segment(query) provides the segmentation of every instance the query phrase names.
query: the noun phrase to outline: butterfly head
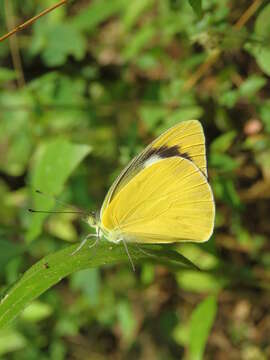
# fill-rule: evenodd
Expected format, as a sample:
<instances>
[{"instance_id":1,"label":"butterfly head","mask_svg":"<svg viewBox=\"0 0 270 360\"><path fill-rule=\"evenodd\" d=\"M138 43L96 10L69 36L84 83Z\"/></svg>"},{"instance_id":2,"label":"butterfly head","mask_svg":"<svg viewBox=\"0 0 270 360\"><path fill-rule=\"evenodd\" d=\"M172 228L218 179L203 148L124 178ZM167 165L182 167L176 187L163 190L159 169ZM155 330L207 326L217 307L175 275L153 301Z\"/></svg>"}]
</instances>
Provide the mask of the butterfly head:
<instances>
[{"instance_id":1,"label":"butterfly head","mask_svg":"<svg viewBox=\"0 0 270 360\"><path fill-rule=\"evenodd\" d=\"M89 225L90 226L94 228L100 227L99 226L99 222L98 217L96 212L90 212L86 220Z\"/></svg>"}]
</instances>

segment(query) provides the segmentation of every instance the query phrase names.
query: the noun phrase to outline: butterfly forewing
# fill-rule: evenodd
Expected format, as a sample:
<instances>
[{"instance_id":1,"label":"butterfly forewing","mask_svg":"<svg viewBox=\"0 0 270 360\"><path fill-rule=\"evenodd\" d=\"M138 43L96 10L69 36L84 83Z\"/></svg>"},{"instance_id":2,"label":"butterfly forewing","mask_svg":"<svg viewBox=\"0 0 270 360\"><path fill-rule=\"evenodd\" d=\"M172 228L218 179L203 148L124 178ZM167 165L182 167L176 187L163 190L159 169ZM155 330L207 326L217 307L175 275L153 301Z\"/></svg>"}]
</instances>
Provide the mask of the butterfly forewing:
<instances>
[{"instance_id":1,"label":"butterfly forewing","mask_svg":"<svg viewBox=\"0 0 270 360\"><path fill-rule=\"evenodd\" d=\"M183 157L190 160L202 171L205 176L207 176L206 158L205 147L205 139L202 126L199 121L195 120L191 120L189 121L185 121L178 124L170 129L154 141L151 145L152 150L148 149L148 153L154 152L152 153L159 155L160 158L165 158L174 156L178 156Z\"/></svg>"},{"instance_id":2,"label":"butterfly forewing","mask_svg":"<svg viewBox=\"0 0 270 360\"><path fill-rule=\"evenodd\" d=\"M148 146L143 152L133 159L117 178L111 187L103 203L101 211L101 218L105 209L121 189L135 176L145 168L162 159L173 157L179 157L188 159L193 162L206 177L207 175L205 145L205 139L202 127L199 121L195 120L190 120L182 122L171 128L161 135Z\"/></svg>"},{"instance_id":3,"label":"butterfly forewing","mask_svg":"<svg viewBox=\"0 0 270 360\"><path fill-rule=\"evenodd\" d=\"M110 231L118 229L127 240L146 243L157 242L194 241L201 242L208 240L211 235L213 230L215 210L212 192L206 178L203 174L193 162L183 157L174 156L168 158L162 159L150 165L143 169L135 176L118 192L104 211L101 220L104 227Z\"/></svg>"}]
</instances>

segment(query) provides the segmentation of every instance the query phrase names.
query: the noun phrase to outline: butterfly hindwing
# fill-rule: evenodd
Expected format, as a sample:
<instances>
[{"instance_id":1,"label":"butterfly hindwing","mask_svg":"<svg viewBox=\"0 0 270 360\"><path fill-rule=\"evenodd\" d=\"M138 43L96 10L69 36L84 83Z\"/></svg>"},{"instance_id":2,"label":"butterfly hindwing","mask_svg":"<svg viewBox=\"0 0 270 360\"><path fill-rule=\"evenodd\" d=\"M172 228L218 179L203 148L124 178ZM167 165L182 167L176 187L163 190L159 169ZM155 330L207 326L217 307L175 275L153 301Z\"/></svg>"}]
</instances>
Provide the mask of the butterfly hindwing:
<instances>
[{"instance_id":1,"label":"butterfly hindwing","mask_svg":"<svg viewBox=\"0 0 270 360\"><path fill-rule=\"evenodd\" d=\"M146 243L157 242L164 243L182 241L193 241L202 242L208 240L212 233L214 220L215 208L212 192L206 178L203 174L193 162L182 157L173 156L168 158L162 159L144 168L127 183L115 196L105 210L101 218L102 225L108 230L118 229L127 240Z\"/></svg>"},{"instance_id":2,"label":"butterfly hindwing","mask_svg":"<svg viewBox=\"0 0 270 360\"><path fill-rule=\"evenodd\" d=\"M101 211L101 216L106 208L120 190L136 175L145 168L162 159L173 157L178 157L185 158L193 162L206 177L207 175L205 145L205 139L202 127L199 121L195 120L190 120L181 122L168 130L151 143L145 150L132 160L124 170L120 174L111 187L103 203Z\"/></svg>"}]
</instances>

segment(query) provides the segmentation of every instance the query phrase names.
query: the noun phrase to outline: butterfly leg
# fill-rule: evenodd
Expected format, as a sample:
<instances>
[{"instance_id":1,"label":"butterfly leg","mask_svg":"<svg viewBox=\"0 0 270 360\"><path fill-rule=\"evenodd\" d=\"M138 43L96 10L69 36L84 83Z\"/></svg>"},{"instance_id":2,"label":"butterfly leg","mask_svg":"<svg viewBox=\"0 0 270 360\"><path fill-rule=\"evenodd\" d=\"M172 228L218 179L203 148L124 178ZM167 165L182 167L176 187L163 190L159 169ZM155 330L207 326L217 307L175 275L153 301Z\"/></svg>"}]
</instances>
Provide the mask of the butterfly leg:
<instances>
[{"instance_id":1,"label":"butterfly leg","mask_svg":"<svg viewBox=\"0 0 270 360\"><path fill-rule=\"evenodd\" d=\"M71 255L73 256L75 254L83 247L89 238L94 237L96 238L95 242L88 248L90 248L96 245L99 239L99 235L98 233L96 234L89 234L85 237L81 243L77 248L77 249L73 251Z\"/></svg>"},{"instance_id":2,"label":"butterfly leg","mask_svg":"<svg viewBox=\"0 0 270 360\"><path fill-rule=\"evenodd\" d=\"M97 228L96 238L95 242L91 245L90 244L89 248L95 247L95 245L97 245L100 239L100 228ZM95 257L97 248L95 248L93 253L93 257Z\"/></svg>"},{"instance_id":3,"label":"butterfly leg","mask_svg":"<svg viewBox=\"0 0 270 360\"><path fill-rule=\"evenodd\" d=\"M128 250L127 244L125 240L122 238L121 241L122 241L126 252L128 257L133 271L135 272L135 266L130 254Z\"/></svg>"}]
</instances>

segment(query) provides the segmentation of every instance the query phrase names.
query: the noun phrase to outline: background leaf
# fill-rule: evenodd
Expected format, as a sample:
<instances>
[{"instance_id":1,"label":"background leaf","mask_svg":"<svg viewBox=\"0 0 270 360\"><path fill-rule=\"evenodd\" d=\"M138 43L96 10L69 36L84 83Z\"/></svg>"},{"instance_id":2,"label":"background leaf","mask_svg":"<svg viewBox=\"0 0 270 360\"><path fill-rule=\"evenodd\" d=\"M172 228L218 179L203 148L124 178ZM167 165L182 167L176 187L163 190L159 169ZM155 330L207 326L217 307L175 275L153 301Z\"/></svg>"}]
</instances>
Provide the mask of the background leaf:
<instances>
[{"instance_id":1,"label":"background leaf","mask_svg":"<svg viewBox=\"0 0 270 360\"><path fill-rule=\"evenodd\" d=\"M3 331L0 330L0 356L5 355L14 351L19 351L17 350L23 349L27 346L27 342L25 338L18 332L16 330L10 329L6 330L6 329Z\"/></svg>"},{"instance_id":2,"label":"background leaf","mask_svg":"<svg viewBox=\"0 0 270 360\"><path fill-rule=\"evenodd\" d=\"M202 14L202 0L189 0L189 3L193 9L196 14L200 17Z\"/></svg>"},{"instance_id":3,"label":"background leaf","mask_svg":"<svg viewBox=\"0 0 270 360\"><path fill-rule=\"evenodd\" d=\"M191 317L190 334L189 342L190 346L190 355L191 359L198 360L203 359L203 355L207 340L211 329L215 319L217 309L217 305L216 298L212 296L210 296L200 303L193 312Z\"/></svg>"},{"instance_id":4,"label":"background leaf","mask_svg":"<svg viewBox=\"0 0 270 360\"><path fill-rule=\"evenodd\" d=\"M33 208L48 211L52 209L54 201L49 197L38 195L40 194L35 193L36 188L44 193L58 195L62 189L65 182L74 169L90 151L90 147L85 145L73 144L63 139L56 139L42 145L38 150L31 173L31 183L33 194ZM27 240L31 241L37 237L40 233L42 228L42 224L47 215L47 214L38 213L33 215L33 220L27 234Z\"/></svg>"},{"instance_id":5,"label":"background leaf","mask_svg":"<svg viewBox=\"0 0 270 360\"><path fill-rule=\"evenodd\" d=\"M269 43L265 45L267 46L263 46L260 44L255 44L253 47L249 48L254 55L256 59L258 64L264 72L268 75L270 74L269 68L270 62L270 48ZM270 22L269 18L270 10L270 5L266 5L260 13L256 20L255 27L255 33L258 37L262 39L266 37L269 41Z\"/></svg>"},{"instance_id":6,"label":"background leaf","mask_svg":"<svg viewBox=\"0 0 270 360\"><path fill-rule=\"evenodd\" d=\"M80 13L75 16L72 21L72 25L79 30L83 30L92 31L101 23L117 13L124 7L125 1L121 0L116 0L108 3L106 0L97 0L93 2L87 7L83 9Z\"/></svg>"}]
</instances>

